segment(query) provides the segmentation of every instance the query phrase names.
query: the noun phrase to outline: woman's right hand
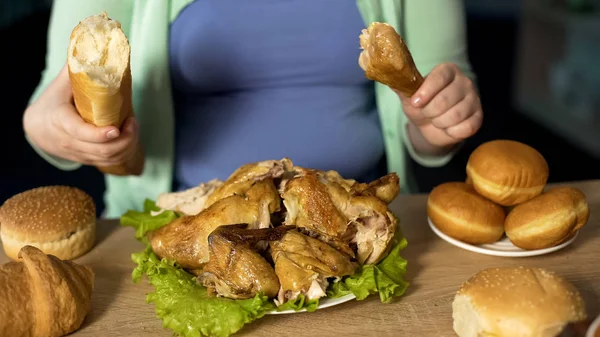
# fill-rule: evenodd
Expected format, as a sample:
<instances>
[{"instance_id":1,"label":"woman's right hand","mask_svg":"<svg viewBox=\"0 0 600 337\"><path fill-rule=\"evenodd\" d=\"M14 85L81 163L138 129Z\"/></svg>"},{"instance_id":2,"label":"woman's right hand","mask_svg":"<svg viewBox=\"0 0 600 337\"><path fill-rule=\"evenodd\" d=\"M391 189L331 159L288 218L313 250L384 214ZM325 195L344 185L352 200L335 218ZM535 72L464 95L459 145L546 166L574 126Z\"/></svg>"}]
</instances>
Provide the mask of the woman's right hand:
<instances>
[{"instance_id":1,"label":"woman's right hand","mask_svg":"<svg viewBox=\"0 0 600 337\"><path fill-rule=\"evenodd\" d=\"M55 156L83 164L103 167L123 164L134 155L138 141L138 127L134 118L127 119L120 130L113 126L97 127L84 121L77 112L73 102L72 88L69 78L67 65L65 65L59 74L35 102L26 109L23 119L23 127L30 140L37 146L46 152Z\"/></svg>"}]
</instances>

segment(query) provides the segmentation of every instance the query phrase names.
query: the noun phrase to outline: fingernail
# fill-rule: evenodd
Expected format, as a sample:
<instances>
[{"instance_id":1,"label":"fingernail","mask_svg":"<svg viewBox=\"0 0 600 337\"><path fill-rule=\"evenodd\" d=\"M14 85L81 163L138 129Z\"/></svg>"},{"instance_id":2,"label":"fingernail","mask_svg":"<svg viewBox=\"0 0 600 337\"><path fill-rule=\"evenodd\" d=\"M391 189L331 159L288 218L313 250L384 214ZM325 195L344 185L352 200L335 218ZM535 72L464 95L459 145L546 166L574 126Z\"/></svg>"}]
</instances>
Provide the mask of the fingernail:
<instances>
[{"instance_id":1,"label":"fingernail","mask_svg":"<svg viewBox=\"0 0 600 337\"><path fill-rule=\"evenodd\" d=\"M411 100L412 105L416 107L418 107L420 102L421 102L421 97L419 96L414 96Z\"/></svg>"},{"instance_id":2,"label":"fingernail","mask_svg":"<svg viewBox=\"0 0 600 337\"><path fill-rule=\"evenodd\" d=\"M119 134L118 130L114 129L113 129L108 132L107 131L106 137L109 139L113 139L118 137L119 135Z\"/></svg>"}]
</instances>

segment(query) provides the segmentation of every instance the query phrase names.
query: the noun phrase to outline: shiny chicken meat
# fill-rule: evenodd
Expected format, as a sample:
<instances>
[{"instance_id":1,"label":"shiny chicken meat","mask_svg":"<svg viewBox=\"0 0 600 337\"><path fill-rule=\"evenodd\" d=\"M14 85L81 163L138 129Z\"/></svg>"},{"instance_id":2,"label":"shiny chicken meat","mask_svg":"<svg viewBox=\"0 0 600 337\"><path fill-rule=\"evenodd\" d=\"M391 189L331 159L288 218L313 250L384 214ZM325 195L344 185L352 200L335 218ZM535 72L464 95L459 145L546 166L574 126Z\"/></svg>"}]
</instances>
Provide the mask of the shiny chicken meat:
<instances>
[{"instance_id":1,"label":"shiny chicken meat","mask_svg":"<svg viewBox=\"0 0 600 337\"><path fill-rule=\"evenodd\" d=\"M275 297L280 289L279 281L274 269L253 247L258 242L262 240L267 241L279 240L287 231L293 228L289 226L280 226L276 228L256 229L247 229L245 225L232 225L220 227L210 234L208 240L210 255L209 262L200 270L191 271L198 276L201 283L209 289L224 297L236 299L245 299L254 297L261 292L270 298Z\"/></svg>"},{"instance_id":2,"label":"shiny chicken meat","mask_svg":"<svg viewBox=\"0 0 600 337\"><path fill-rule=\"evenodd\" d=\"M365 72L367 78L374 80L389 86L407 96L410 97L416 92L424 80L417 68L411 54L402 38L390 24L375 22L370 24L367 29L363 29L360 39L360 45L363 50L359 57L359 64Z\"/></svg>"},{"instance_id":3,"label":"shiny chicken meat","mask_svg":"<svg viewBox=\"0 0 600 337\"><path fill-rule=\"evenodd\" d=\"M149 240L155 253L160 257L176 261L184 268L201 268L209 259L208 237L216 228L226 225L245 223L252 229L263 228L269 228L271 213L279 209L280 205L280 198L272 180L263 180L255 183L246 191L245 196L233 195L220 199L198 214L193 216L185 216L178 218L171 223L149 234Z\"/></svg>"},{"instance_id":4,"label":"shiny chicken meat","mask_svg":"<svg viewBox=\"0 0 600 337\"><path fill-rule=\"evenodd\" d=\"M297 298L301 293L309 300L326 296L326 289L328 285L328 278L353 275L359 265L351 261L349 256L342 253L320 240L307 236L297 231L288 231L281 240L270 242L275 269L281 288L278 294L278 305Z\"/></svg>"},{"instance_id":5,"label":"shiny chicken meat","mask_svg":"<svg viewBox=\"0 0 600 337\"><path fill-rule=\"evenodd\" d=\"M282 196L287 213L285 221L288 226L292 224L306 231L306 233L328 243L342 252L354 257L353 245L357 247L356 257L361 264L375 264L388 253L397 225L397 220L387 208L387 201L391 201L400 189L394 187L398 181L395 174L391 174L367 185L359 185L354 188L350 181L339 181L339 175L320 171L303 169L298 175L286 182ZM377 197L378 190L381 198Z\"/></svg>"},{"instance_id":6,"label":"shiny chicken meat","mask_svg":"<svg viewBox=\"0 0 600 337\"><path fill-rule=\"evenodd\" d=\"M250 298L261 292L271 298L276 297L279 305L302 294L309 299L323 297L330 279L354 274L360 264L373 264L378 262L388 253L398 222L386 206L399 194L399 177L393 173L367 184L344 178L335 171L321 171L294 166L289 159L258 162L242 166L223 182L215 180L186 191L162 195L161 208L175 210L184 214L169 224L150 233L148 237L154 252L161 258L172 260L197 276L198 281L218 295L237 299ZM272 262L265 259L269 254ZM282 217L284 225L279 225Z\"/></svg>"}]
</instances>

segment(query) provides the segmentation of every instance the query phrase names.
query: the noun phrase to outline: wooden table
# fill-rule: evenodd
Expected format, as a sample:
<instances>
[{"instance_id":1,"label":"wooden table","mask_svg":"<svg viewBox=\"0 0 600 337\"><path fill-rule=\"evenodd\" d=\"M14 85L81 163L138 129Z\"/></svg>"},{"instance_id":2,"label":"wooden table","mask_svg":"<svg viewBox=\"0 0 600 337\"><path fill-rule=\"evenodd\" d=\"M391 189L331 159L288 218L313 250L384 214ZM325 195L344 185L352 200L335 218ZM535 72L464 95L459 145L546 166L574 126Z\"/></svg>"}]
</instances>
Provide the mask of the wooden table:
<instances>
[{"instance_id":1,"label":"wooden table","mask_svg":"<svg viewBox=\"0 0 600 337\"><path fill-rule=\"evenodd\" d=\"M409 243L402 255L409 260L407 279L412 283L405 295L390 304L382 304L375 295L361 302L353 301L311 313L301 313L289 315L269 315L243 328L236 336L359 336L455 336L452 328L451 305L455 293L462 283L479 270L489 267L524 265L548 268L563 276L574 284L584 296L590 317L595 317L600 311L600 180L568 184L579 188L586 193L591 210L590 220L575 241L569 246L557 252L544 256L524 258L506 258L481 255L455 247L435 236L428 226L426 220L426 195L400 196L392 203L391 208L401 219L401 226ZM93 300L94 309L75 336L172 336L171 331L161 328L161 321L154 315L154 306L145 302L145 294L153 289L145 282L136 285L132 283L130 276L134 264L130 260L131 253L142 250L142 246L135 240L132 228L121 228L116 221L99 221L99 235L97 247L77 261L92 266L96 274L96 285ZM9 260L0 251L0 264Z\"/></svg>"}]
</instances>

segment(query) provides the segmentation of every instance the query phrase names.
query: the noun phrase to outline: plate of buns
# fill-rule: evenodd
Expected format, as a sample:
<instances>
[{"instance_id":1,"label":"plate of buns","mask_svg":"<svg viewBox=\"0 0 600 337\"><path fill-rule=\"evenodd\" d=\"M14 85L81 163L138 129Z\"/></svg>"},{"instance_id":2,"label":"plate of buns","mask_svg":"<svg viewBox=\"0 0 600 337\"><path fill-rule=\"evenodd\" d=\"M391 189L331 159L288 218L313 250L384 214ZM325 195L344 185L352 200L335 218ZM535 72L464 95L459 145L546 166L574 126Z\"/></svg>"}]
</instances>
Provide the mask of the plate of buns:
<instances>
[{"instance_id":1,"label":"plate of buns","mask_svg":"<svg viewBox=\"0 0 600 337\"><path fill-rule=\"evenodd\" d=\"M427 205L428 222L434 233L444 240L461 248L482 254L512 257L520 257L547 254L561 249L574 242L578 232L589 220L589 209L584 193L570 186L546 187L549 174L548 164L542 155L535 149L525 144L510 140L494 140L481 145L470 155L467 166L467 180L463 182L448 182L436 186L429 195Z\"/></svg>"}]
</instances>

